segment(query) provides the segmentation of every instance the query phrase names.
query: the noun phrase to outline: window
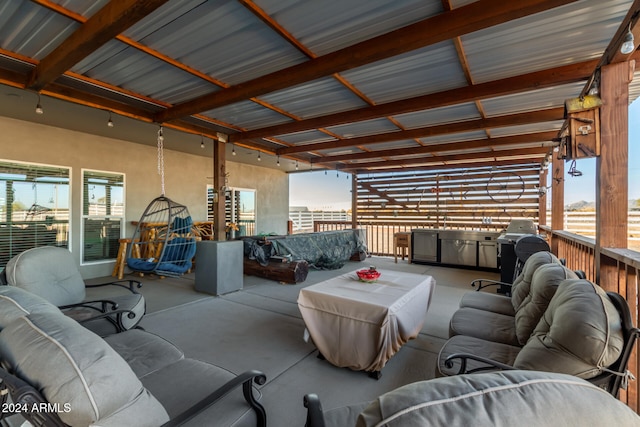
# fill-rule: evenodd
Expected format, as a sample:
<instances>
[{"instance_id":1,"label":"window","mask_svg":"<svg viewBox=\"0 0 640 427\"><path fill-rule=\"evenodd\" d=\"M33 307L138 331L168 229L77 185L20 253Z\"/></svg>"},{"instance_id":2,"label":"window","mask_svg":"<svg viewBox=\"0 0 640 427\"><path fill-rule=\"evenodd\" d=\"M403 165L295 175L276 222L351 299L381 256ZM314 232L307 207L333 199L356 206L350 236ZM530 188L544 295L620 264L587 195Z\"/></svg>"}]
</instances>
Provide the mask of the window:
<instances>
[{"instance_id":1,"label":"window","mask_svg":"<svg viewBox=\"0 0 640 427\"><path fill-rule=\"evenodd\" d=\"M15 162L0 160L0 269L4 268L9 259L30 248L46 245L68 247L69 237L70 172L69 168Z\"/></svg>"},{"instance_id":2,"label":"window","mask_svg":"<svg viewBox=\"0 0 640 427\"><path fill-rule=\"evenodd\" d=\"M225 200L225 224L235 223L238 228L238 231L233 230L230 234L229 238L248 235L254 235L256 231L255 227L256 219L256 190L248 189L229 188L224 192ZM207 196L208 210L207 219L214 222L213 213L213 186L207 185Z\"/></svg>"},{"instance_id":3,"label":"window","mask_svg":"<svg viewBox=\"0 0 640 427\"><path fill-rule=\"evenodd\" d=\"M124 220L124 174L83 170L82 235L82 262L93 262L116 259Z\"/></svg>"}]
</instances>

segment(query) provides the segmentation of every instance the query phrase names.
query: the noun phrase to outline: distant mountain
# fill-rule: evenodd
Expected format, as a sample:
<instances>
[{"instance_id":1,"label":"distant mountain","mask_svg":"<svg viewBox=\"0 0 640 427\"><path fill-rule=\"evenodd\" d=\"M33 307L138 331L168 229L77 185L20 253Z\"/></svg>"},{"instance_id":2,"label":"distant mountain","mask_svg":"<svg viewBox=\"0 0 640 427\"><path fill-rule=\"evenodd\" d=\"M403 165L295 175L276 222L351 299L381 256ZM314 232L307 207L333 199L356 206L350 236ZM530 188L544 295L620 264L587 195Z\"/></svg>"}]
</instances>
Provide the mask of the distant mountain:
<instances>
[{"instance_id":1,"label":"distant mountain","mask_svg":"<svg viewBox=\"0 0 640 427\"><path fill-rule=\"evenodd\" d=\"M582 200L577 202L565 205L565 211L595 211L595 202L589 202ZM630 199L628 202L629 210L640 210L640 199Z\"/></svg>"},{"instance_id":2,"label":"distant mountain","mask_svg":"<svg viewBox=\"0 0 640 427\"><path fill-rule=\"evenodd\" d=\"M577 202L566 205L565 206L565 211L590 211L595 210L595 202L589 202L582 200Z\"/></svg>"}]
</instances>

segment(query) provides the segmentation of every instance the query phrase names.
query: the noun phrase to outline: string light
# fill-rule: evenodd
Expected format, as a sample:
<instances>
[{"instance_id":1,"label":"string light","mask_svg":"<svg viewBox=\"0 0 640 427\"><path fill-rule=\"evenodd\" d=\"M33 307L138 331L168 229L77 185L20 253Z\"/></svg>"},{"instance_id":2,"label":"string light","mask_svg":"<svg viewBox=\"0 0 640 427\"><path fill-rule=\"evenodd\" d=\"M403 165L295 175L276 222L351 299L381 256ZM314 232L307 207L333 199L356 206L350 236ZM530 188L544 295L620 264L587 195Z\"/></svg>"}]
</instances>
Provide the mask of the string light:
<instances>
[{"instance_id":1,"label":"string light","mask_svg":"<svg viewBox=\"0 0 640 427\"><path fill-rule=\"evenodd\" d=\"M36 113L39 114L43 114L44 112L44 111L41 104L41 98L39 92L38 94L38 99L37 104L35 110Z\"/></svg>"},{"instance_id":2,"label":"string light","mask_svg":"<svg viewBox=\"0 0 640 427\"><path fill-rule=\"evenodd\" d=\"M233 143L232 148L232 156L236 156L235 146Z\"/></svg>"},{"instance_id":3,"label":"string light","mask_svg":"<svg viewBox=\"0 0 640 427\"><path fill-rule=\"evenodd\" d=\"M280 166L280 163L279 156L277 156L277 163L276 161L277 166Z\"/></svg>"},{"instance_id":4,"label":"string light","mask_svg":"<svg viewBox=\"0 0 640 427\"><path fill-rule=\"evenodd\" d=\"M203 149L205 148L204 139L203 141L203 137L201 134L201 139L200 148Z\"/></svg>"},{"instance_id":5,"label":"string light","mask_svg":"<svg viewBox=\"0 0 640 427\"><path fill-rule=\"evenodd\" d=\"M299 168L298 162L296 159L295 165L295 169L298 170Z\"/></svg>"},{"instance_id":6,"label":"string light","mask_svg":"<svg viewBox=\"0 0 640 427\"><path fill-rule=\"evenodd\" d=\"M109 118L107 124L108 127L113 128L114 126L114 122L112 120L112 114L110 110L109 112Z\"/></svg>"},{"instance_id":7,"label":"string light","mask_svg":"<svg viewBox=\"0 0 640 427\"><path fill-rule=\"evenodd\" d=\"M257 161L261 161L261 154L259 151L258 154Z\"/></svg>"}]
</instances>

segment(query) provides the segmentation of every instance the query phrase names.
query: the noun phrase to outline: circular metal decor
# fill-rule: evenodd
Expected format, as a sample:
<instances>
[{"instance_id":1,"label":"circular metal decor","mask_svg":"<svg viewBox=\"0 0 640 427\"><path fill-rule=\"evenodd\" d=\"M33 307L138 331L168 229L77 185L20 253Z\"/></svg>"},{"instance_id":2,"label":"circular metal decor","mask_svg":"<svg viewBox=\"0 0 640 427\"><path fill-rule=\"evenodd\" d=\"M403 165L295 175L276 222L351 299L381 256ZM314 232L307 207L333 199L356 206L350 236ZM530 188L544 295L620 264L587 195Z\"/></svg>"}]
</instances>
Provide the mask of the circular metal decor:
<instances>
[{"instance_id":1,"label":"circular metal decor","mask_svg":"<svg viewBox=\"0 0 640 427\"><path fill-rule=\"evenodd\" d=\"M489 197L496 203L508 203L516 201L523 195L525 188L525 184L523 178L519 175L513 172L500 172L492 175L487 184L486 190Z\"/></svg>"}]
</instances>

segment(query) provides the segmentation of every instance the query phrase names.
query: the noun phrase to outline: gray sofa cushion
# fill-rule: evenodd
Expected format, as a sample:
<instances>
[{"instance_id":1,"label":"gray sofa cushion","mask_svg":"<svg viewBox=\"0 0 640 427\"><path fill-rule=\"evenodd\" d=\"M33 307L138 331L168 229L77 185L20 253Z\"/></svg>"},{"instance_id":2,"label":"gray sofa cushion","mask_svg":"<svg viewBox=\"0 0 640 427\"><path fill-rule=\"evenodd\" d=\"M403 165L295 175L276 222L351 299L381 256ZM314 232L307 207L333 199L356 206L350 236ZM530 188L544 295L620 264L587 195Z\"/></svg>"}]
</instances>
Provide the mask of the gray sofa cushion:
<instances>
[{"instance_id":1,"label":"gray sofa cushion","mask_svg":"<svg viewBox=\"0 0 640 427\"><path fill-rule=\"evenodd\" d=\"M511 288L511 297L485 292L466 292L458 305L462 308L472 308L507 315L514 316L516 311L530 292L530 287L534 272L541 266L550 263L561 265L560 261L552 254L548 252L538 252L531 255L525 264L522 272L515 280Z\"/></svg>"},{"instance_id":2,"label":"gray sofa cushion","mask_svg":"<svg viewBox=\"0 0 640 427\"><path fill-rule=\"evenodd\" d=\"M186 358L172 364L168 365L141 378L143 384L165 407L171 418L173 418L229 381L237 376L233 373L214 365L190 358ZM254 411L247 405L242 393L242 387L239 387L201 413L186 425L191 426L231 426L235 427L246 426L255 427L257 421ZM258 392L254 389L257 398Z\"/></svg>"},{"instance_id":3,"label":"gray sofa cushion","mask_svg":"<svg viewBox=\"0 0 640 427\"><path fill-rule=\"evenodd\" d=\"M160 337L151 333L135 329L105 337L104 339L128 364L139 379L163 368L184 358L184 354L181 350L171 343Z\"/></svg>"},{"instance_id":4,"label":"gray sofa cushion","mask_svg":"<svg viewBox=\"0 0 640 427\"><path fill-rule=\"evenodd\" d=\"M59 309L47 301L29 292L22 289L10 286L0 286L0 331L16 319L36 312L61 313Z\"/></svg>"},{"instance_id":5,"label":"gray sofa cushion","mask_svg":"<svg viewBox=\"0 0 640 427\"><path fill-rule=\"evenodd\" d=\"M551 263L540 266L533 274L529 293L523 300L515 315L515 332L519 344L522 345L526 344L548 306L555 293L560 283L567 279L578 279L577 275L572 271L561 265L555 263Z\"/></svg>"},{"instance_id":6,"label":"gray sofa cushion","mask_svg":"<svg viewBox=\"0 0 640 427\"><path fill-rule=\"evenodd\" d=\"M0 356L9 369L39 389L48 402L59 404L62 409L66 403L72 410L57 413L63 421L72 426L85 426L89 425L112 426L132 425L141 426L158 426L169 419L163 407L142 385L125 361L102 339L73 320L59 313L34 313L26 317L18 318L0 332Z\"/></svg>"},{"instance_id":7,"label":"gray sofa cushion","mask_svg":"<svg viewBox=\"0 0 640 427\"><path fill-rule=\"evenodd\" d=\"M85 284L69 251L63 248L47 246L27 250L12 258L6 266L8 285L19 286L24 289L38 295L57 306L79 303L85 299ZM43 258L47 264L46 269L42 268Z\"/></svg>"},{"instance_id":8,"label":"gray sofa cushion","mask_svg":"<svg viewBox=\"0 0 640 427\"><path fill-rule=\"evenodd\" d=\"M404 386L381 396L371 403L358 417L356 427L379 426L393 427L420 426L522 426L533 427L590 425L599 426L639 426L640 418L630 408L601 389L581 379L566 375L523 371L510 371L506 372L466 375L418 382ZM346 423L342 426L354 425Z\"/></svg>"},{"instance_id":9,"label":"gray sofa cushion","mask_svg":"<svg viewBox=\"0 0 640 427\"><path fill-rule=\"evenodd\" d=\"M509 296L481 291L471 291L464 294L459 304L460 308L473 308L511 316L515 316L515 311L510 297Z\"/></svg>"},{"instance_id":10,"label":"gray sofa cushion","mask_svg":"<svg viewBox=\"0 0 640 427\"><path fill-rule=\"evenodd\" d=\"M436 376L444 376L455 375L459 371L460 365L459 360L455 360L452 368L446 367L444 362L447 357L455 353L467 353L486 358L509 365L512 365L521 349L521 347L488 341L469 336L457 335L447 340L439 352L437 364ZM467 364L467 370L487 366L474 361L469 360Z\"/></svg>"},{"instance_id":11,"label":"gray sofa cushion","mask_svg":"<svg viewBox=\"0 0 640 427\"><path fill-rule=\"evenodd\" d=\"M530 282L527 286L529 292L523 299L513 316L477 309L465 307L459 309L454 313L450 322L450 336L459 335L467 335L494 342L518 346L525 345L550 302L559 284L566 279L577 279L576 273L557 263L550 263L539 266L535 269Z\"/></svg>"},{"instance_id":12,"label":"gray sofa cushion","mask_svg":"<svg viewBox=\"0 0 640 427\"><path fill-rule=\"evenodd\" d=\"M471 336L485 340L517 346L520 346L516 333L514 317L511 316L473 308L464 307L458 309L453 315L450 321L449 330L450 336L461 335Z\"/></svg>"},{"instance_id":13,"label":"gray sofa cushion","mask_svg":"<svg viewBox=\"0 0 640 427\"><path fill-rule=\"evenodd\" d=\"M540 266L551 263L561 264L558 258L549 252L536 252L530 256L528 260L525 262L522 273L517 277L512 286L511 293L512 294L511 298L513 307L516 312L524 300L526 299L530 292L530 286L535 272Z\"/></svg>"},{"instance_id":14,"label":"gray sofa cushion","mask_svg":"<svg viewBox=\"0 0 640 427\"><path fill-rule=\"evenodd\" d=\"M520 369L560 372L575 375L582 378L591 378L600 374L604 368L615 362L621 353L624 341L620 316L603 289L587 280L575 279L561 282L553 298L530 339L518 355L513 366Z\"/></svg>"}]
</instances>

